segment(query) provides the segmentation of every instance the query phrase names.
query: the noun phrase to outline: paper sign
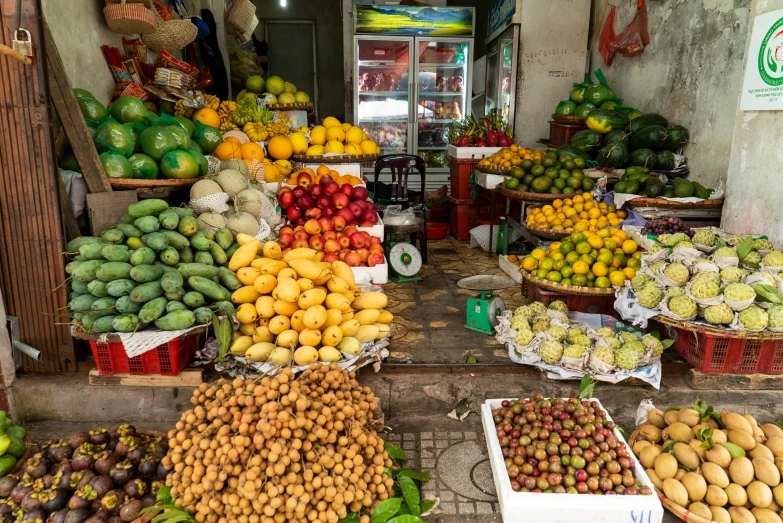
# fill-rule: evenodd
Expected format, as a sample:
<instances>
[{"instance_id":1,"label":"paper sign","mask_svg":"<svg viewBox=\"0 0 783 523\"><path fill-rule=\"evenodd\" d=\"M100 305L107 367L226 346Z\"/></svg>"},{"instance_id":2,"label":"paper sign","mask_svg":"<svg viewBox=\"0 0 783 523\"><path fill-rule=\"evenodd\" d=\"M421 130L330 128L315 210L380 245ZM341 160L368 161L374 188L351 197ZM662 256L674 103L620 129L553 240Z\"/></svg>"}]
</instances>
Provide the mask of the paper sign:
<instances>
[{"instance_id":1,"label":"paper sign","mask_svg":"<svg viewBox=\"0 0 783 523\"><path fill-rule=\"evenodd\" d=\"M760 15L755 18L748 55L741 96L740 110L750 111L771 110L783 110L783 10L778 10Z\"/></svg>"}]
</instances>

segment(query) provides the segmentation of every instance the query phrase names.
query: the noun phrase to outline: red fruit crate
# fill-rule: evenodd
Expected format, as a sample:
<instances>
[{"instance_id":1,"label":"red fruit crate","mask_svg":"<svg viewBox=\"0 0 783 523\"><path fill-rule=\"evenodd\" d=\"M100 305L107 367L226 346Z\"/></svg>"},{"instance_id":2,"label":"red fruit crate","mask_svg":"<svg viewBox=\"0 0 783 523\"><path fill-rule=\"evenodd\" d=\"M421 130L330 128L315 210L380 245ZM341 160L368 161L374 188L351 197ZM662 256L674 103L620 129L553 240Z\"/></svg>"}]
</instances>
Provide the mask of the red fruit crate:
<instances>
[{"instance_id":1,"label":"red fruit crate","mask_svg":"<svg viewBox=\"0 0 783 523\"><path fill-rule=\"evenodd\" d=\"M470 230L477 226L480 218L480 211L481 203L477 201L473 200L458 199L450 198L450 233L456 239L461 241L468 240Z\"/></svg>"},{"instance_id":2,"label":"red fruit crate","mask_svg":"<svg viewBox=\"0 0 783 523\"><path fill-rule=\"evenodd\" d=\"M560 123L555 121L550 121L550 131L549 146L554 147L559 147L565 145L569 145L573 136L578 132L587 128L585 125L581 124L575 124L577 125Z\"/></svg>"},{"instance_id":3,"label":"red fruit crate","mask_svg":"<svg viewBox=\"0 0 783 523\"><path fill-rule=\"evenodd\" d=\"M204 333L200 332L177 338L135 357L128 358L122 343L118 342L100 343L95 340L89 340L92 352L100 374L112 374L123 373L139 375L157 374L171 376L178 375L188 364L204 341Z\"/></svg>"},{"instance_id":4,"label":"red fruit crate","mask_svg":"<svg viewBox=\"0 0 783 523\"><path fill-rule=\"evenodd\" d=\"M539 287L528 280L523 280L523 295L526 282L529 286L527 290L527 302L539 301L548 307L553 301L560 301L566 303L569 311L612 316L619 318L618 314L614 308L615 295L603 296L594 296L567 294L546 290Z\"/></svg>"},{"instance_id":5,"label":"red fruit crate","mask_svg":"<svg viewBox=\"0 0 783 523\"><path fill-rule=\"evenodd\" d=\"M472 158L461 159L457 158L450 158L450 170L451 198L463 200L470 198L471 186L469 181L472 174L475 170L480 160Z\"/></svg>"},{"instance_id":6,"label":"red fruit crate","mask_svg":"<svg viewBox=\"0 0 783 523\"><path fill-rule=\"evenodd\" d=\"M727 373L750 374L783 374L783 341L778 333L772 337L769 332L759 333L748 333L741 331L725 331L696 324L689 324L688 328L684 328L684 324L668 318L659 317L660 321L656 321L668 336L676 341L673 346L676 353L701 372L712 374Z\"/></svg>"}]
</instances>

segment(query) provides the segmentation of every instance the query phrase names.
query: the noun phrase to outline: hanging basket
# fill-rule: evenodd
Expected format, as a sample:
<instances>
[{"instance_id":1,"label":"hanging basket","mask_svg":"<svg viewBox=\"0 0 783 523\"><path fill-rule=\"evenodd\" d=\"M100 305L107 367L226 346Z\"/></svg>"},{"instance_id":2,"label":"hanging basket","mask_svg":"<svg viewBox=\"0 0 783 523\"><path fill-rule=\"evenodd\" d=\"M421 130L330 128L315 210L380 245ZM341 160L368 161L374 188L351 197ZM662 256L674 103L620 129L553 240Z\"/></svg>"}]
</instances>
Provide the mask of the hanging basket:
<instances>
[{"instance_id":1,"label":"hanging basket","mask_svg":"<svg viewBox=\"0 0 783 523\"><path fill-rule=\"evenodd\" d=\"M104 16L107 24L113 32L125 35L138 34L147 35L156 32L156 13L146 7L140 3L126 3L126 0L121 0L121 3L117 3L107 4L104 8Z\"/></svg>"},{"instance_id":2,"label":"hanging basket","mask_svg":"<svg viewBox=\"0 0 783 523\"><path fill-rule=\"evenodd\" d=\"M146 35L142 38L151 51L157 52L164 50L169 52L180 51L195 40L198 32L197 27L191 21L175 19L164 21L157 12L154 12L156 24L156 30L151 34Z\"/></svg>"}]
</instances>

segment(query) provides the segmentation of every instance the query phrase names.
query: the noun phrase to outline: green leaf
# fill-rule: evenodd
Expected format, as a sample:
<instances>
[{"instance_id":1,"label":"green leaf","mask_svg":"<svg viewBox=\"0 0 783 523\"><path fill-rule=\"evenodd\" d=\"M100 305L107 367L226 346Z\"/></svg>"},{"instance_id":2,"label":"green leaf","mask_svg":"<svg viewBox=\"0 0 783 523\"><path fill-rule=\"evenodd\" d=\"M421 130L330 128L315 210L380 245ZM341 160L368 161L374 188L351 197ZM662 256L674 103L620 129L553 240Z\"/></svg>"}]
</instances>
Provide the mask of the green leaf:
<instances>
[{"instance_id":1,"label":"green leaf","mask_svg":"<svg viewBox=\"0 0 783 523\"><path fill-rule=\"evenodd\" d=\"M384 474L389 477L392 478L395 476L396 471L392 469L388 468L384 468Z\"/></svg>"},{"instance_id":2,"label":"green leaf","mask_svg":"<svg viewBox=\"0 0 783 523\"><path fill-rule=\"evenodd\" d=\"M160 501L164 501L164 504L171 504L172 500L170 492L171 492L171 488L167 486L162 486L158 491L156 495L156 502Z\"/></svg>"},{"instance_id":3,"label":"green leaf","mask_svg":"<svg viewBox=\"0 0 783 523\"><path fill-rule=\"evenodd\" d=\"M736 248L736 251L740 260L742 260L747 257L751 250L753 239L752 235L748 235Z\"/></svg>"},{"instance_id":4,"label":"green leaf","mask_svg":"<svg viewBox=\"0 0 783 523\"><path fill-rule=\"evenodd\" d=\"M656 329L651 329L650 331L650 335L659 340L661 339L660 334Z\"/></svg>"},{"instance_id":5,"label":"green leaf","mask_svg":"<svg viewBox=\"0 0 783 523\"><path fill-rule=\"evenodd\" d=\"M224 317L222 321L213 311L212 315L213 327L216 339L219 344L219 350L215 361L222 362L228 353L231 344L233 331L233 319L228 316Z\"/></svg>"},{"instance_id":6,"label":"green leaf","mask_svg":"<svg viewBox=\"0 0 783 523\"><path fill-rule=\"evenodd\" d=\"M466 360L466 363L469 364L475 364L477 363L477 359L473 355L469 355Z\"/></svg>"},{"instance_id":7,"label":"green leaf","mask_svg":"<svg viewBox=\"0 0 783 523\"><path fill-rule=\"evenodd\" d=\"M615 426L615 427L623 436L627 438L628 434L627 433L623 428L618 425Z\"/></svg>"},{"instance_id":8,"label":"green leaf","mask_svg":"<svg viewBox=\"0 0 783 523\"><path fill-rule=\"evenodd\" d=\"M391 518L398 512L402 502L402 498L388 498L377 505L376 509L373 512L371 519L371 523L384 523Z\"/></svg>"},{"instance_id":9,"label":"green leaf","mask_svg":"<svg viewBox=\"0 0 783 523\"><path fill-rule=\"evenodd\" d=\"M403 502L400 508L397 513L397 516L409 514L411 514L410 509L407 503Z\"/></svg>"},{"instance_id":10,"label":"green leaf","mask_svg":"<svg viewBox=\"0 0 783 523\"><path fill-rule=\"evenodd\" d=\"M399 447L387 443L383 446L391 458L407 461L407 457L404 451Z\"/></svg>"},{"instance_id":11,"label":"green leaf","mask_svg":"<svg viewBox=\"0 0 783 523\"><path fill-rule=\"evenodd\" d=\"M579 399L583 399L592 397L593 392L596 382L588 373L582 379L580 383L579 390Z\"/></svg>"},{"instance_id":12,"label":"green leaf","mask_svg":"<svg viewBox=\"0 0 783 523\"><path fill-rule=\"evenodd\" d=\"M753 287L757 295L757 301L761 301L776 304L783 304L783 295L774 287L768 284L755 284Z\"/></svg>"},{"instance_id":13,"label":"green leaf","mask_svg":"<svg viewBox=\"0 0 783 523\"><path fill-rule=\"evenodd\" d=\"M423 521L419 516L415 515L401 515L387 521L387 523L422 523Z\"/></svg>"},{"instance_id":14,"label":"green leaf","mask_svg":"<svg viewBox=\"0 0 783 523\"><path fill-rule=\"evenodd\" d=\"M418 488L413 479L403 476L397 478L404 497L413 515L417 516L421 513L420 502L420 496Z\"/></svg>"},{"instance_id":15,"label":"green leaf","mask_svg":"<svg viewBox=\"0 0 783 523\"><path fill-rule=\"evenodd\" d=\"M426 514L427 512L433 508L437 501L433 500L425 499L421 501L421 512L422 514Z\"/></svg>"},{"instance_id":16,"label":"green leaf","mask_svg":"<svg viewBox=\"0 0 783 523\"><path fill-rule=\"evenodd\" d=\"M679 411L680 409L680 407L676 406L671 406L665 409L665 413L667 413L673 411Z\"/></svg>"},{"instance_id":17,"label":"green leaf","mask_svg":"<svg viewBox=\"0 0 783 523\"><path fill-rule=\"evenodd\" d=\"M691 469L682 464L678 464L678 468L680 468L684 470L686 470L686 472L691 472Z\"/></svg>"},{"instance_id":18,"label":"green leaf","mask_svg":"<svg viewBox=\"0 0 783 523\"><path fill-rule=\"evenodd\" d=\"M672 346L675 342L675 341L671 339L666 339L668 340L662 340L661 343L665 350Z\"/></svg>"},{"instance_id":19,"label":"green leaf","mask_svg":"<svg viewBox=\"0 0 783 523\"><path fill-rule=\"evenodd\" d=\"M426 471L422 472L419 472L411 470L401 470L396 473L397 476L406 476L411 478L425 483L430 481L430 472Z\"/></svg>"},{"instance_id":20,"label":"green leaf","mask_svg":"<svg viewBox=\"0 0 783 523\"><path fill-rule=\"evenodd\" d=\"M698 412L700 416L704 414L707 408L707 406L706 401L705 401L701 399L697 399L695 403L691 407Z\"/></svg>"},{"instance_id":21,"label":"green leaf","mask_svg":"<svg viewBox=\"0 0 783 523\"><path fill-rule=\"evenodd\" d=\"M360 518L358 513L351 513L337 523L358 523Z\"/></svg>"},{"instance_id":22,"label":"green leaf","mask_svg":"<svg viewBox=\"0 0 783 523\"><path fill-rule=\"evenodd\" d=\"M676 440L672 440L664 447L663 452L664 453L670 453L672 450L675 444L679 442Z\"/></svg>"}]
</instances>

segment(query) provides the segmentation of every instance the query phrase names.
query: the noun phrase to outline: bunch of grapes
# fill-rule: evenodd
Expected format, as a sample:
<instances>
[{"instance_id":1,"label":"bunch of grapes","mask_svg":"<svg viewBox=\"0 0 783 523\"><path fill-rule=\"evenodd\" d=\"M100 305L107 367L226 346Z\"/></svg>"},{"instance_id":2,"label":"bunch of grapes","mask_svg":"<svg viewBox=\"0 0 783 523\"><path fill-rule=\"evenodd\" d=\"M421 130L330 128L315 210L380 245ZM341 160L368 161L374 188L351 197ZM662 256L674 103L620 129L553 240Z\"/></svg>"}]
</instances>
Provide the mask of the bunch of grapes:
<instances>
[{"instance_id":1,"label":"bunch of grapes","mask_svg":"<svg viewBox=\"0 0 783 523\"><path fill-rule=\"evenodd\" d=\"M680 232L687 234L692 237L694 233L682 220L676 217L670 217L668 218L661 218L649 221L646 224L641 231L643 235L652 234L654 235L669 234Z\"/></svg>"}]
</instances>

